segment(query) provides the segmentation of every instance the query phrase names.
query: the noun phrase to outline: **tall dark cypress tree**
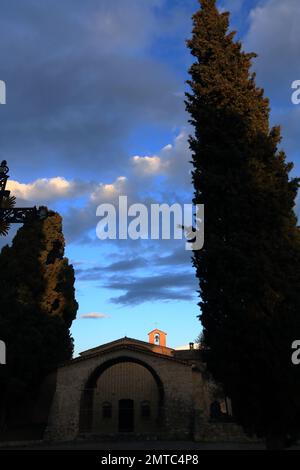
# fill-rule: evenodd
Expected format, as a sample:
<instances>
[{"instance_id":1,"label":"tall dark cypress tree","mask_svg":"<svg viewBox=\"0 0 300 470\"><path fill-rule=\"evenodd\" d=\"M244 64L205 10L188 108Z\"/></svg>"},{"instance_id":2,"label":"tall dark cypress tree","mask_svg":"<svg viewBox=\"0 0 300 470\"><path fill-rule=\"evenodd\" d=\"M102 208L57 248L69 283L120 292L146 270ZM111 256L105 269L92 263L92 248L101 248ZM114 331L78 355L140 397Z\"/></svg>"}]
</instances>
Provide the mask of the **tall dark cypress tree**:
<instances>
[{"instance_id":1,"label":"tall dark cypress tree","mask_svg":"<svg viewBox=\"0 0 300 470\"><path fill-rule=\"evenodd\" d=\"M264 96L264 91L256 86L254 73L250 71L254 54L245 53L240 42L234 39L235 32L228 32L229 14L218 11L214 0L200 0L201 8L193 17L194 26L192 38L187 44L196 60L190 69L191 81L186 103L196 133L190 139L193 166L194 204L205 204L205 244L202 250L194 253L194 264L200 287L201 320L209 370L217 381L223 384L226 394L232 398L235 417L247 431L266 437L268 446L283 445L287 437L298 433L300 425L300 368L291 363L291 343L300 337L300 238L294 207L300 180L289 178L292 163L287 163L285 153L277 148L281 139L279 127L269 128L269 102Z\"/></svg>"},{"instance_id":2,"label":"tall dark cypress tree","mask_svg":"<svg viewBox=\"0 0 300 470\"><path fill-rule=\"evenodd\" d=\"M0 255L0 339L6 342L7 350L7 364L0 369L0 434L2 425L10 425L20 416L24 416L28 403L33 401L43 378L60 363L71 358L73 351L73 341L69 329L76 314L78 305L75 299L73 268L64 256L64 237L62 231L62 220L59 214L50 211L46 219L32 221L19 229L11 245L3 248ZM29 414L26 419L30 420L30 409Z\"/></svg>"}]
</instances>

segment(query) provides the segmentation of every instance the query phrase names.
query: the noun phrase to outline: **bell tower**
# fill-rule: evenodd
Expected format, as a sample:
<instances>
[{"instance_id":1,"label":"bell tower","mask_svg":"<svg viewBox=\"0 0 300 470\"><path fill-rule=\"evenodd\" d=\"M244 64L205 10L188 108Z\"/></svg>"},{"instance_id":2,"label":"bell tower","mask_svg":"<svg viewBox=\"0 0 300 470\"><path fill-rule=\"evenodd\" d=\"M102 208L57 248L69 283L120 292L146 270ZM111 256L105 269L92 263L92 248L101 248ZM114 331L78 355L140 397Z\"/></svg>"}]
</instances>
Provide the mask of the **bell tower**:
<instances>
[{"instance_id":1,"label":"bell tower","mask_svg":"<svg viewBox=\"0 0 300 470\"><path fill-rule=\"evenodd\" d=\"M148 333L149 343L158 346L166 347L166 339L167 333L164 332L158 329L155 329Z\"/></svg>"}]
</instances>

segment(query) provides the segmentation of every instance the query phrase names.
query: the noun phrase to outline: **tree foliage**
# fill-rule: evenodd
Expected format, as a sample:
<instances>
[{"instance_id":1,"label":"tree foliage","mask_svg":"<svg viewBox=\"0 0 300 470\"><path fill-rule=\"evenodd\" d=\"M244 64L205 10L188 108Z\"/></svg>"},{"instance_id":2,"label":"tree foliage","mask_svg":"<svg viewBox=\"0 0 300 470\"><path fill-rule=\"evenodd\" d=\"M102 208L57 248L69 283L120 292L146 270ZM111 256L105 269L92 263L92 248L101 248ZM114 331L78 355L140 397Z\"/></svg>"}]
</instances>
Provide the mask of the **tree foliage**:
<instances>
[{"instance_id":1,"label":"tree foliage","mask_svg":"<svg viewBox=\"0 0 300 470\"><path fill-rule=\"evenodd\" d=\"M71 358L73 350L73 342L69 330L78 308L74 293L74 273L73 268L64 256L64 241L61 216L51 211L45 220L35 220L27 223L19 229L11 245L3 248L0 255L0 285L1 293L0 316L0 339L5 341L7 348L7 365L1 368L2 380L2 394L6 395L5 404L9 407L8 402L14 403L16 396L23 397L34 393L44 376L60 363Z\"/></svg>"},{"instance_id":2,"label":"tree foliage","mask_svg":"<svg viewBox=\"0 0 300 470\"><path fill-rule=\"evenodd\" d=\"M234 40L235 32L229 32L229 14L218 11L214 0L202 0L200 9L193 17L193 36L187 43L195 60L190 69L190 82L191 92L187 94L186 104L195 132L190 139L193 168L194 204L205 204L205 244L202 250L194 253L193 260L200 287L201 319L209 369L217 381L223 384L227 395L232 398L236 418L247 431L275 438L295 433L299 430L300 407L300 369L291 363L291 343L300 337L300 236L294 209L299 180L288 176L293 166L287 162L285 153L280 149L280 127L269 127L269 102L262 89L256 86L255 75L250 69L256 54L243 52L241 42Z\"/></svg>"}]
</instances>

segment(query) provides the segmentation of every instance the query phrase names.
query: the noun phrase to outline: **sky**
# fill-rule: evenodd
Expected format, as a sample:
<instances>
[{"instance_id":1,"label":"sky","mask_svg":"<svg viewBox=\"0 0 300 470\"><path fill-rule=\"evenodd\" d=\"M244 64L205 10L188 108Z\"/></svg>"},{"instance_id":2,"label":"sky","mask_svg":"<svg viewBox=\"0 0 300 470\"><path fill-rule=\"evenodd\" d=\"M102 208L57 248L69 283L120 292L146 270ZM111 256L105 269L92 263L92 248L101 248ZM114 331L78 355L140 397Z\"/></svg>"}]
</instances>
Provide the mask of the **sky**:
<instances>
[{"instance_id":1,"label":"sky","mask_svg":"<svg viewBox=\"0 0 300 470\"><path fill-rule=\"evenodd\" d=\"M18 205L45 205L62 213L67 255L76 272L76 296L80 308L71 330L75 343L75 353L124 336L147 340L147 333L157 327L168 333L167 345L177 347L195 340L200 332L197 284L188 251L183 240L99 240L96 236L97 217L95 208L102 203L117 203L119 195L128 195L128 203L191 203L192 195L190 154L187 139L192 132L184 106L184 93L187 89L188 69L192 60L185 43L191 34L191 16L198 8L197 0L46 0L0 0L0 79L7 83L7 104L0 107L0 158L8 160L11 178L9 188L17 198ZM295 164L293 175L300 174L298 135L300 116L300 107L291 103L291 83L300 78L300 65L298 49L300 42L300 0L223 0L218 2L220 9L231 11L231 27L242 41L244 49L259 54L252 68L257 72L257 81L271 100L271 124L282 124L282 146ZM4 243L9 243L15 231L14 226Z\"/></svg>"}]
</instances>

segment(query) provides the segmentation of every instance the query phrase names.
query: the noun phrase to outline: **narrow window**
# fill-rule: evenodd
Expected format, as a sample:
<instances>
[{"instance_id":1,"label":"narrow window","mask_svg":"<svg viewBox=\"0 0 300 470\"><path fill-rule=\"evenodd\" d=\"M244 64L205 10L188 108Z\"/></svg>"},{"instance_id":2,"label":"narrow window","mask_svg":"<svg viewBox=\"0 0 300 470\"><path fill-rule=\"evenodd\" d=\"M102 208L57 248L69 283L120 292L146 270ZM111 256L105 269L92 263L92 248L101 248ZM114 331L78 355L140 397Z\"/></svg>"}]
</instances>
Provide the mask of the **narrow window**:
<instances>
[{"instance_id":1,"label":"narrow window","mask_svg":"<svg viewBox=\"0 0 300 470\"><path fill-rule=\"evenodd\" d=\"M147 419L151 417L151 411L150 402L148 401L142 401L141 404L141 417Z\"/></svg>"},{"instance_id":2,"label":"narrow window","mask_svg":"<svg viewBox=\"0 0 300 470\"><path fill-rule=\"evenodd\" d=\"M112 416L112 404L109 402L104 402L102 406L102 417L106 419L107 418L111 418Z\"/></svg>"}]
</instances>

